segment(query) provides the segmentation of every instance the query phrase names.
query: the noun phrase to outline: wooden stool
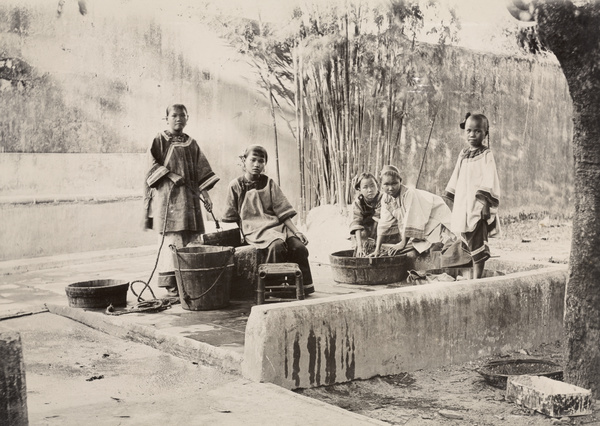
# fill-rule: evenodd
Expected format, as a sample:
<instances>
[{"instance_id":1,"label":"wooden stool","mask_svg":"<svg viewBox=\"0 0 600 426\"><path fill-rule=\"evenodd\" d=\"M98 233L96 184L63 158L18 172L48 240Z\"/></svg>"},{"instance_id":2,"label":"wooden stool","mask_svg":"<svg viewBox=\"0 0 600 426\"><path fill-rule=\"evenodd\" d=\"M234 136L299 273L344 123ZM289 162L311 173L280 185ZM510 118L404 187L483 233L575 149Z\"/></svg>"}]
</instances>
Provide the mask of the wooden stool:
<instances>
[{"instance_id":1,"label":"wooden stool","mask_svg":"<svg viewBox=\"0 0 600 426\"><path fill-rule=\"evenodd\" d=\"M293 263L276 263L274 264L261 264L258 268L258 283L256 293L256 304L260 305L266 302L277 302L299 300L304 300L304 292L302 272L297 264Z\"/></svg>"}]
</instances>

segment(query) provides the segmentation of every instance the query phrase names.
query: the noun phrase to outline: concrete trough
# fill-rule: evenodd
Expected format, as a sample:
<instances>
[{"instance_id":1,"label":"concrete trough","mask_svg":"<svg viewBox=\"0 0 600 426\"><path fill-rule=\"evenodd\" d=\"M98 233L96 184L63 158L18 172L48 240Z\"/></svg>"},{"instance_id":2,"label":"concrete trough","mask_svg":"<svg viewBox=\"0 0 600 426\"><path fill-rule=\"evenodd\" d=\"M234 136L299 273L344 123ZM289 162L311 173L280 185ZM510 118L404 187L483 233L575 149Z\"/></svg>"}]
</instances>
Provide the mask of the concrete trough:
<instances>
[{"instance_id":1,"label":"concrete trough","mask_svg":"<svg viewBox=\"0 0 600 426\"><path fill-rule=\"evenodd\" d=\"M586 389L570 384L544 377L526 375L510 378L507 383L506 394L506 400L513 402L517 404L537 411L541 413L552 417L575 416L579 416L593 414L591 409L593 401L591 390Z\"/></svg>"},{"instance_id":2,"label":"concrete trough","mask_svg":"<svg viewBox=\"0 0 600 426\"><path fill-rule=\"evenodd\" d=\"M313 387L422 369L437 368L507 351L532 348L544 343L555 342L563 337L563 309L567 266L534 265L496 260L485 265L508 275L475 280L410 286L280 304L253 306L246 328L244 358L242 368L244 376L255 381L274 383L289 389Z\"/></svg>"}]
</instances>

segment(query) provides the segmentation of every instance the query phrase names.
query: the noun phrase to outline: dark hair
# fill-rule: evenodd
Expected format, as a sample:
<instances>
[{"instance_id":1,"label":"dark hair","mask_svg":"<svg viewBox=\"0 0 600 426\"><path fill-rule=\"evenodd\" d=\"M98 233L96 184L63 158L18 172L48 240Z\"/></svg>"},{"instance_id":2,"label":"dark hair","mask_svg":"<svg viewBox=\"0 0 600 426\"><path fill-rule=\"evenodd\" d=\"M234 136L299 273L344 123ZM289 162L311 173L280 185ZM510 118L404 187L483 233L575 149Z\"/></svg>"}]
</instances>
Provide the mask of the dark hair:
<instances>
[{"instance_id":1,"label":"dark hair","mask_svg":"<svg viewBox=\"0 0 600 426\"><path fill-rule=\"evenodd\" d=\"M486 134L487 135L489 135L489 121L487 117L483 114L472 114L469 112L466 113L465 118L460 124L459 127L464 130L466 125L466 121L470 118L480 121L484 126Z\"/></svg>"},{"instance_id":2,"label":"dark hair","mask_svg":"<svg viewBox=\"0 0 600 426\"><path fill-rule=\"evenodd\" d=\"M171 109L180 109L184 111L187 116L188 114L188 112L186 107L182 104L171 104L173 105L169 105L166 109L166 116L168 117Z\"/></svg>"},{"instance_id":3,"label":"dark hair","mask_svg":"<svg viewBox=\"0 0 600 426\"><path fill-rule=\"evenodd\" d=\"M375 176L371 173L367 172L363 172L353 178L353 185L356 190L360 190L360 187L362 180L370 178L373 179L377 186L379 185L377 180Z\"/></svg>"},{"instance_id":4,"label":"dark hair","mask_svg":"<svg viewBox=\"0 0 600 426\"><path fill-rule=\"evenodd\" d=\"M251 145L246 148L246 149L244 153L240 158L241 158L243 162L249 155L253 153L259 156L265 157L264 158L266 163L267 161L268 163L268 156L267 152L265 148L259 145Z\"/></svg>"},{"instance_id":5,"label":"dark hair","mask_svg":"<svg viewBox=\"0 0 600 426\"><path fill-rule=\"evenodd\" d=\"M380 174L382 179L384 176L388 176L396 178L400 183L402 182L402 178L401 178L399 169L395 166L391 165L384 165L382 169Z\"/></svg>"}]
</instances>

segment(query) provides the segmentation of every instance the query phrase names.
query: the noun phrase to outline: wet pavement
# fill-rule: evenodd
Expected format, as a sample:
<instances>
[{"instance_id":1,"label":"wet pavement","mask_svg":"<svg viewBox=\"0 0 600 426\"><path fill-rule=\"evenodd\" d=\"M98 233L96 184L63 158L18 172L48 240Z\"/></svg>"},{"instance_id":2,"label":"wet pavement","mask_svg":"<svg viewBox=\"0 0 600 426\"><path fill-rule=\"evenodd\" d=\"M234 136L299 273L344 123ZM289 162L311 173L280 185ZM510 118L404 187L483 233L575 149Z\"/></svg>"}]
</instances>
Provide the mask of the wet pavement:
<instances>
[{"instance_id":1,"label":"wet pavement","mask_svg":"<svg viewBox=\"0 0 600 426\"><path fill-rule=\"evenodd\" d=\"M156 246L145 246L135 248L108 250L42 258L0 262L0 318L40 311L47 306L51 312L71 318L107 332L116 327L126 328L132 335L142 335L138 340L159 348L160 344L150 340L171 339L172 346L184 345L195 345L197 353L209 353L211 358L205 360L208 364L219 365L227 369L238 370L243 355L246 324L255 300L231 300L228 307L209 311L191 311L183 309L179 303L164 311L148 313L129 313L117 316L107 315L103 309L70 308L65 290L66 286L73 283L92 280L113 279L131 282L137 280L147 281L155 264ZM322 299L350 293L375 291L400 285L357 285L336 283L326 254L324 250L320 255L310 258L315 291L307 300ZM137 306L138 300L130 289L127 294L127 308L117 308L117 314ZM151 288L157 298L165 297L167 292L156 286L154 277ZM140 294L145 299L152 299L152 294L147 289ZM139 294L143 289L143 284L138 282L133 289ZM224 364L219 363L219 358L224 356L230 360ZM509 257L507 253L497 250L503 257ZM173 348L170 353L177 353L177 349ZM220 351L216 353L211 348L216 348ZM190 358L198 355L190 353Z\"/></svg>"},{"instance_id":2,"label":"wet pavement","mask_svg":"<svg viewBox=\"0 0 600 426\"><path fill-rule=\"evenodd\" d=\"M177 304L162 312L144 313L128 313L117 317L105 314L103 309L68 308L68 300L64 288L73 283L92 280L113 279L131 281L148 279L155 262L155 255L151 247L133 249L128 253L120 249L115 251L113 258L108 251L100 253L94 252L75 256L72 262L65 256L56 256L54 264L50 257L27 268L22 260L15 268L16 262L0 262L0 313L0 317L40 310L45 303L55 313L73 317L69 312L85 313L92 321L87 324L93 326L93 316L103 316L102 321L110 322L119 317L119 324L125 323L149 328L167 334L197 341L242 355L246 323L254 302L253 300L231 300L228 307L209 311L190 311ZM311 262L315 291L307 300L319 299L344 294L381 289L388 286L363 286L339 284L335 283L330 266L319 262ZM127 294L127 308L116 308L117 314L136 306L138 301L130 289ZM166 291L155 286L153 278L151 288L157 298L166 297ZM134 289L139 295L144 287L143 283L136 283ZM147 289L141 294L144 299L152 299L151 293ZM37 269L36 264L42 265L44 269Z\"/></svg>"},{"instance_id":3,"label":"wet pavement","mask_svg":"<svg viewBox=\"0 0 600 426\"><path fill-rule=\"evenodd\" d=\"M155 261L153 247L124 250L96 252L31 260L0 262L0 330L18 330L22 335L28 384L30 420L32 424L81 424L85 420L94 424L176 424L184 419L221 424L247 424L382 424L377 421L294 393L270 384L253 383L240 377L238 373L243 354L245 327L254 301L232 300L227 308L210 311L187 311L177 304L166 310L154 313L131 313L115 316L106 314L103 309L70 308L64 287L75 282L104 279L147 280ZM334 284L329 266L315 262L312 267L316 291L308 300L372 289ZM127 307L137 306L137 298L128 290ZM183 396L183 393L201 401L195 409ZM166 292L152 284L156 297L164 297ZM87 382L88 377L104 376L105 380ZM169 382L153 389L161 377ZM147 290L143 296L151 299ZM165 362L170 365L164 373Z\"/></svg>"},{"instance_id":4,"label":"wet pavement","mask_svg":"<svg viewBox=\"0 0 600 426\"><path fill-rule=\"evenodd\" d=\"M340 424L355 425L383 423L291 392L270 384L253 383L243 378L173 356L147 346L109 335L57 315L43 313L34 315L0 321L0 332L18 331L21 337L26 383L28 420L31 425L65 426L94 425L176 425L180 424L251 425L303 425Z\"/></svg>"},{"instance_id":5,"label":"wet pavement","mask_svg":"<svg viewBox=\"0 0 600 426\"><path fill-rule=\"evenodd\" d=\"M69 308L65 289L67 285L76 282L101 279L146 280L155 262L154 246L0 263L0 330L18 330L22 334L28 385L28 402L31 424L147 424L175 424L186 421L221 424L381 424L377 419L396 424L436 424L452 422L439 414L440 407L472 413L478 424L503 424L507 419L519 424L551 424L552 420L514 409L491 390L485 399L493 402L493 407L481 406L482 391L476 374L471 372L464 382L478 389L460 389L453 403L433 403L412 413L402 395L390 396L377 378L337 386L352 399L337 401L335 387L300 392L314 400L270 384L252 383L236 374L243 355L245 327L254 301L232 300L227 308L211 311L186 311L179 304L159 313L135 313L116 316L106 315L102 309ZM389 286L361 286L335 284L330 266L323 262L311 262L316 292L307 299L329 298L336 295L384 289ZM418 386L401 383L413 401L416 391L426 395L441 392L438 372L415 372ZM127 297L128 307L136 306L136 298L130 290ZM451 367L462 374L474 366ZM451 374L448 390L459 386ZM165 296L165 292L152 285L157 297ZM452 392L447 390L440 402L452 397ZM104 376L103 380L87 381L90 377ZM366 395L375 399L364 407ZM182 395L187 395L195 401L193 406ZM350 412L325 403L337 405L360 414Z\"/></svg>"}]
</instances>

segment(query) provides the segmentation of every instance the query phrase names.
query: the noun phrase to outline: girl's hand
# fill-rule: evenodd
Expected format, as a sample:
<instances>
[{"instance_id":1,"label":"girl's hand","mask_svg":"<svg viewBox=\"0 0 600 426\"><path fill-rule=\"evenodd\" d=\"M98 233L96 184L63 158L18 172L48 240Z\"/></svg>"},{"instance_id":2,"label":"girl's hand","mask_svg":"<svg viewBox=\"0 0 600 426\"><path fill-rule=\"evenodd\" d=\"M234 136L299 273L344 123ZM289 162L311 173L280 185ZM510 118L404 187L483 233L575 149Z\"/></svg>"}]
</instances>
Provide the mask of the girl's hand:
<instances>
[{"instance_id":1,"label":"girl's hand","mask_svg":"<svg viewBox=\"0 0 600 426\"><path fill-rule=\"evenodd\" d=\"M372 253L367 256L368 257L378 257L379 255L379 249L375 249Z\"/></svg>"},{"instance_id":2,"label":"girl's hand","mask_svg":"<svg viewBox=\"0 0 600 426\"><path fill-rule=\"evenodd\" d=\"M206 210L210 213L212 213L213 204L207 190L202 190L201 192L200 190L199 198L200 200L203 204Z\"/></svg>"},{"instance_id":3,"label":"girl's hand","mask_svg":"<svg viewBox=\"0 0 600 426\"><path fill-rule=\"evenodd\" d=\"M356 251L356 257L365 257L365 253L363 249L362 244L361 246L357 246Z\"/></svg>"},{"instance_id":4,"label":"girl's hand","mask_svg":"<svg viewBox=\"0 0 600 426\"><path fill-rule=\"evenodd\" d=\"M201 199L204 205L204 206L209 213L212 211L213 204L211 199L209 198L204 198L206 199Z\"/></svg>"},{"instance_id":5,"label":"girl's hand","mask_svg":"<svg viewBox=\"0 0 600 426\"><path fill-rule=\"evenodd\" d=\"M389 248L389 253L390 255L394 255L404 249L406 244L405 243L404 241L401 242L396 244Z\"/></svg>"},{"instance_id":6,"label":"girl's hand","mask_svg":"<svg viewBox=\"0 0 600 426\"><path fill-rule=\"evenodd\" d=\"M175 186L179 186L184 184L184 180L183 177L173 173L171 173L170 172L169 177Z\"/></svg>"},{"instance_id":7,"label":"girl's hand","mask_svg":"<svg viewBox=\"0 0 600 426\"><path fill-rule=\"evenodd\" d=\"M300 239L301 242L305 245L309 244L308 243L308 240L305 235L300 232L296 232L295 235L296 237Z\"/></svg>"}]
</instances>

